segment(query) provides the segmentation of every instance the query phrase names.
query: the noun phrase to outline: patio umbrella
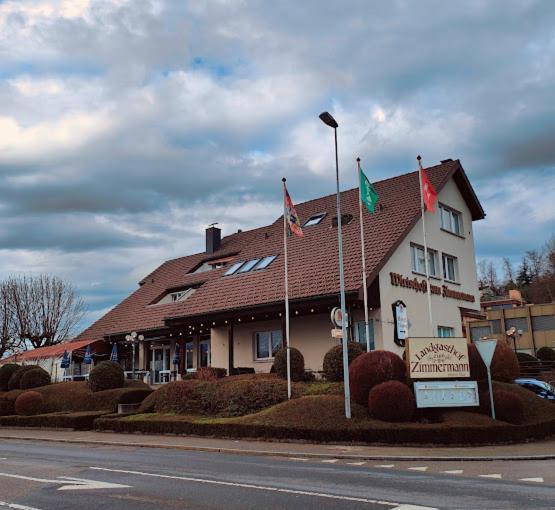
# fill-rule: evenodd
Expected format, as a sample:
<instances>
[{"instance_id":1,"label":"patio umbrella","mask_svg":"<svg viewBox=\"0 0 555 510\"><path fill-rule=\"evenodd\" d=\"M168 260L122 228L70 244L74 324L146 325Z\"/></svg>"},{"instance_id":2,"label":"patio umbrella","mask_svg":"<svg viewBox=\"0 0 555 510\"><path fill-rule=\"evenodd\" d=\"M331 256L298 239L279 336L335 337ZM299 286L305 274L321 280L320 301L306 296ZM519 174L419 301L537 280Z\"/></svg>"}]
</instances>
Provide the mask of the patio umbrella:
<instances>
[{"instance_id":1,"label":"patio umbrella","mask_svg":"<svg viewBox=\"0 0 555 510\"><path fill-rule=\"evenodd\" d=\"M88 364L88 365L92 364L92 356L90 344L89 344L86 349L85 355L83 361L84 364Z\"/></svg>"},{"instance_id":2,"label":"patio umbrella","mask_svg":"<svg viewBox=\"0 0 555 510\"><path fill-rule=\"evenodd\" d=\"M113 347L111 352L110 361L117 363L119 363L118 355L117 344L115 343L114 342Z\"/></svg>"},{"instance_id":3,"label":"patio umbrella","mask_svg":"<svg viewBox=\"0 0 555 510\"><path fill-rule=\"evenodd\" d=\"M69 368L70 364L70 359L67 350L64 350L64 351L60 366L61 368L65 369Z\"/></svg>"},{"instance_id":4,"label":"patio umbrella","mask_svg":"<svg viewBox=\"0 0 555 510\"><path fill-rule=\"evenodd\" d=\"M175 347L174 356L172 361L174 365L179 365L180 361L180 347L179 343L176 343Z\"/></svg>"}]
</instances>

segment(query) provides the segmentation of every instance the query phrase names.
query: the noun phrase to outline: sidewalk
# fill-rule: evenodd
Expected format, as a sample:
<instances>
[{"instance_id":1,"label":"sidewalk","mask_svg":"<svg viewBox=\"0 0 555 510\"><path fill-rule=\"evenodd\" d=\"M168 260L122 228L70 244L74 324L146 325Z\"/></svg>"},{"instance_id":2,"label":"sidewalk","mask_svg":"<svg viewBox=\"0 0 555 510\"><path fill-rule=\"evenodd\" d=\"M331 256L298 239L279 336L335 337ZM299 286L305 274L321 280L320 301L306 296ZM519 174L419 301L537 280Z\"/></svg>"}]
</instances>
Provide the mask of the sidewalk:
<instances>
[{"instance_id":1,"label":"sidewalk","mask_svg":"<svg viewBox=\"0 0 555 510\"><path fill-rule=\"evenodd\" d=\"M123 434L104 432L55 430L20 428L1 428L0 439L47 441L95 445L162 448L196 451L204 451L235 454L275 456L365 460L453 460L457 461L486 460L544 460L555 459L555 439L524 444L471 447L361 446L283 442L205 438L186 436Z\"/></svg>"}]
</instances>

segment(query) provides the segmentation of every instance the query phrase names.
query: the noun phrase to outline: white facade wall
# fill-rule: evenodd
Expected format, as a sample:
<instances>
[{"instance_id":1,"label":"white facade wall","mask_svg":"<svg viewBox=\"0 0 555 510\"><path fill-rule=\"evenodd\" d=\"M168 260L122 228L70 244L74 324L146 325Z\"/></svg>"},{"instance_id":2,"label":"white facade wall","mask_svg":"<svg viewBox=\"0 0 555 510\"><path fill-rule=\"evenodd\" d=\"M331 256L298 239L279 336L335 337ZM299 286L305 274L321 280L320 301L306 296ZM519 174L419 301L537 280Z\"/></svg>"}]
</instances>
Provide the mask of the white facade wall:
<instances>
[{"instance_id":1,"label":"white facade wall","mask_svg":"<svg viewBox=\"0 0 555 510\"><path fill-rule=\"evenodd\" d=\"M480 310L480 298L477 279L473 229L471 214L455 182L451 179L438 195L438 201L462 213L463 225L463 237L441 230L439 208L433 213L425 212L427 247L438 251L439 267L439 278L431 278L431 284L439 286L446 285L452 290L472 294L475 298L474 303L436 295L432 295L433 330L429 327L427 294L412 289L391 285L390 273L394 272L410 278L416 278L421 282L425 277L412 271L411 264L411 243L423 245L423 232L421 218L382 269L379 276L383 348L400 354L403 350L394 343L394 329L392 304L400 298L407 306L407 313L409 321L409 336L437 336L437 326L453 327L455 331L455 336L462 336L462 325L460 307ZM442 252L457 257L459 269L459 285L443 281Z\"/></svg>"}]
</instances>

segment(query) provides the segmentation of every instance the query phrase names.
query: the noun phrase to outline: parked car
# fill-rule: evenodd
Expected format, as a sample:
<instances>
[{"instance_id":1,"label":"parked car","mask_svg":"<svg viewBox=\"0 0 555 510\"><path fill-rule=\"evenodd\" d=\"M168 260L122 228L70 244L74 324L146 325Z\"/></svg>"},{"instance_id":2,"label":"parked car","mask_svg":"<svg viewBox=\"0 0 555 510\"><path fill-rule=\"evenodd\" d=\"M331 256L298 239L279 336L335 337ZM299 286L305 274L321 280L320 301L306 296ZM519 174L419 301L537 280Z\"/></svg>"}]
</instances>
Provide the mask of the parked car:
<instances>
[{"instance_id":1,"label":"parked car","mask_svg":"<svg viewBox=\"0 0 555 510\"><path fill-rule=\"evenodd\" d=\"M541 398L555 402L555 387L547 382L535 379L527 378L520 378L515 380L515 383L533 392Z\"/></svg>"}]
</instances>

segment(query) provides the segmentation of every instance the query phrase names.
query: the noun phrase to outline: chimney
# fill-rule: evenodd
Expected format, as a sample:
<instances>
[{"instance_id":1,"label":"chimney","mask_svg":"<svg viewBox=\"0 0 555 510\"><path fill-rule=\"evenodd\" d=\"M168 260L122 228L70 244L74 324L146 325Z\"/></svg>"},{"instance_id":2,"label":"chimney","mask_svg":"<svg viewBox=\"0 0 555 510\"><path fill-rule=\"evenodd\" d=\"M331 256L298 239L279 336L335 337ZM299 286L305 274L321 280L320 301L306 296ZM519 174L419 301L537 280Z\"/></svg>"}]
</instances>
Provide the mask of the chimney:
<instances>
[{"instance_id":1,"label":"chimney","mask_svg":"<svg viewBox=\"0 0 555 510\"><path fill-rule=\"evenodd\" d=\"M206 230L206 253L213 253L220 249L221 245L221 229L215 226L218 223L212 223Z\"/></svg>"}]
</instances>

